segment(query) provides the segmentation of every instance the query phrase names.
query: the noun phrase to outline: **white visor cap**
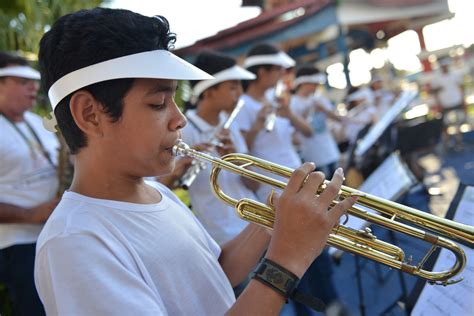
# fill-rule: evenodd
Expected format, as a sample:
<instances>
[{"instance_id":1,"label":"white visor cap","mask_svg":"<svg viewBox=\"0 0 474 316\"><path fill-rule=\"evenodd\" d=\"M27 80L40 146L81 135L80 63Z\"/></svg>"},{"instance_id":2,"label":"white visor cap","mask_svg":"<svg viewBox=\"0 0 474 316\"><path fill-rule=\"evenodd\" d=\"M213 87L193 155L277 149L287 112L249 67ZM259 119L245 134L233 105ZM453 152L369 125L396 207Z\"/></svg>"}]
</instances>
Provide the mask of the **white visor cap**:
<instances>
[{"instance_id":1,"label":"white visor cap","mask_svg":"<svg viewBox=\"0 0 474 316\"><path fill-rule=\"evenodd\" d=\"M284 52L280 52L276 54L262 55L256 55L247 57L244 61L243 67L248 68L257 65L275 65L280 66L284 68L290 68L294 66L297 62Z\"/></svg>"},{"instance_id":2,"label":"white visor cap","mask_svg":"<svg viewBox=\"0 0 474 316\"><path fill-rule=\"evenodd\" d=\"M35 80L40 80L41 77L39 72L36 70L28 66L9 66L4 68L0 68L0 77L3 77L10 76L23 78Z\"/></svg>"},{"instance_id":3,"label":"white visor cap","mask_svg":"<svg viewBox=\"0 0 474 316\"><path fill-rule=\"evenodd\" d=\"M325 84L327 79L326 75L321 73L312 75L307 75L296 77L296 78L293 83L293 87L296 87L301 84L308 83L321 84Z\"/></svg>"},{"instance_id":4,"label":"white visor cap","mask_svg":"<svg viewBox=\"0 0 474 316\"><path fill-rule=\"evenodd\" d=\"M164 50L153 50L120 57L88 66L69 73L58 80L49 88L48 95L53 111L60 101L70 94L80 89L92 84L109 80L128 78L148 78L159 79L182 80L197 80L212 79L213 77L205 72L168 51Z\"/></svg>"},{"instance_id":5,"label":"white visor cap","mask_svg":"<svg viewBox=\"0 0 474 316\"><path fill-rule=\"evenodd\" d=\"M223 70L213 74L214 79L205 80L201 81L194 86L193 91L193 98L198 98L203 92L211 87L223 82L231 80L254 80L256 77L256 75L237 65Z\"/></svg>"},{"instance_id":6,"label":"white visor cap","mask_svg":"<svg viewBox=\"0 0 474 316\"><path fill-rule=\"evenodd\" d=\"M347 96L347 97L346 101L348 102L365 100L367 102L373 101L372 100L373 97L371 93L368 89L360 89Z\"/></svg>"}]
</instances>

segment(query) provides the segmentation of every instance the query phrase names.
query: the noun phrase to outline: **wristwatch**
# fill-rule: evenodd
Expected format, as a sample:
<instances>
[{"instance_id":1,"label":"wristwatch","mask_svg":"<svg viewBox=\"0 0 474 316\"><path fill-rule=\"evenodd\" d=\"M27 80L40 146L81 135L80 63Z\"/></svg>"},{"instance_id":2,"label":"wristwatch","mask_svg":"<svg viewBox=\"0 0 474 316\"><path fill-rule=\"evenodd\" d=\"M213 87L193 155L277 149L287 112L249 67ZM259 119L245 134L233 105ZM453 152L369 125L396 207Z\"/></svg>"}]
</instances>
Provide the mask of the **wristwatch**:
<instances>
[{"instance_id":1,"label":"wristwatch","mask_svg":"<svg viewBox=\"0 0 474 316\"><path fill-rule=\"evenodd\" d=\"M257 280L268 286L280 294L285 297L286 300L292 296L298 285L300 280L297 276L280 265L266 258L263 258L253 273L252 278Z\"/></svg>"}]
</instances>

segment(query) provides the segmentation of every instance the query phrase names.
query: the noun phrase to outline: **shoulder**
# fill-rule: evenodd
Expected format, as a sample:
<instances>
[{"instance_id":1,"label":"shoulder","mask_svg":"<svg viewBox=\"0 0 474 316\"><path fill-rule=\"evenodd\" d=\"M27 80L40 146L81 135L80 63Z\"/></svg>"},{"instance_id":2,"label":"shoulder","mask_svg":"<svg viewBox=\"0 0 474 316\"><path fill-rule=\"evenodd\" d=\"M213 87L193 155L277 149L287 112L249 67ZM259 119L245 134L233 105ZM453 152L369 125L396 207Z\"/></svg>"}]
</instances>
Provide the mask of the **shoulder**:
<instances>
[{"instance_id":1,"label":"shoulder","mask_svg":"<svg viewBox=\"0 0 474 316\"><path fill-rule=\"evenodd\" d=\"M37 254L46 245L51 241L60 238L64 238L68 236L79 234L99 233L101 230L97 218L93 215L99 212L93 212L93 206L82 203L76 203L72 200L63 197L60 202L51 215L44 226L37 241Z\"/></svg>"},{"instance_id":2,"label":"shoulder","mask_svg":"<svg viewBox=\"0 0 474 316\"><path fill-rule=\"evenodd\" d=\"M188 210L188 207L177 197L175 193L166 186L163 184L157 181L145 181L148 185L152 187L162 194L163 198L167 198L178 204L181 207L187 210Z\"/></svg>"},{"instance_id":3,"label":"shoulder","mask_svg":"<svg viewBox=\"0 0 474 316\"><path fill-rule=\"evenodd\" d=\"M45 137L49 138L49 140L57 140L55 133L49 131L44 127L43 122L43 118L40 116L34 113L28 111L26 112L25 113L25 120L31 125L35 132Z\"/></svg>"}]
</instances>

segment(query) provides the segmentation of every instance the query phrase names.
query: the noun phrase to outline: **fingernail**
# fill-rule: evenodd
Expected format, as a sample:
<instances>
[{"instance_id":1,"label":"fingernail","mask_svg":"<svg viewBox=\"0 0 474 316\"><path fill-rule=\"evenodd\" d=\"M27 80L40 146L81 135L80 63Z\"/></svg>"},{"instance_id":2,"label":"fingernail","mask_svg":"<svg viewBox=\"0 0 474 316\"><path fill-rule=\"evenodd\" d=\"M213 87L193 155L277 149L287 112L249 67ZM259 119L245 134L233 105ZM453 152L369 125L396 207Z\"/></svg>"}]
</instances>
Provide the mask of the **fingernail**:
<instances>
[{"instance_id":1,"label":"fingernail","mask_svg":"<svg viewBox=\"0 0 474 316\"><path fill-rule=\"evenodd\" d=\"M339 167L339 168L336 169L335 173L337 173L339 175L343 176L344 174L343 169Z\"/></svg>"}]
</instances>

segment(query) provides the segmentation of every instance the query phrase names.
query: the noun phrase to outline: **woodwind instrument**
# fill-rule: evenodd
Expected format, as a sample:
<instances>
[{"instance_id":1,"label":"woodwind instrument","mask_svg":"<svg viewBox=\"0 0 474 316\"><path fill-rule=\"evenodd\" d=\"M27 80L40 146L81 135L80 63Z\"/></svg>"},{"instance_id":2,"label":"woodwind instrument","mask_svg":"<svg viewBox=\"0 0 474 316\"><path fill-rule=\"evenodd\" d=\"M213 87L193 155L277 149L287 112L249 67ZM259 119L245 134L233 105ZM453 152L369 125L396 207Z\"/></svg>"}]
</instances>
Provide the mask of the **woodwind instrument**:
<instances>
[{"instance_id":1,"label":"woodwind instrument","mask_svg":"<svg viewBox=\"0 0 474 316\"><path fill-rule=\"evenodd\" d=\"M244 104L244 100L239 100L237 104L231 113L227 118L225 122L221 126L217 126L208 143L213 147L222 147L223 145L217 136L220 131L224 130L228 130L231 126ZM199 173L206 168L206 164L200 161L193 160L192 164L186 171L179 181L179 186L184 189L188 189L194 181Z\"/></svg>"},{"instance_id":2,"label":"woodwind instrument","mask_svg":"<svg viewBox=\"0 0 474 316\"><path fill-rule=\"evenodd\" d=\"M280 107L279 100L282 97L285 90L285 85L283 81L279 80L276 85L272 94L270 102L271 106L271 111L268 115L265 122L265 129L267 132L271 132L274 128L275 122L276 121L278 108Z\"/></svg>"}]
</instances>

